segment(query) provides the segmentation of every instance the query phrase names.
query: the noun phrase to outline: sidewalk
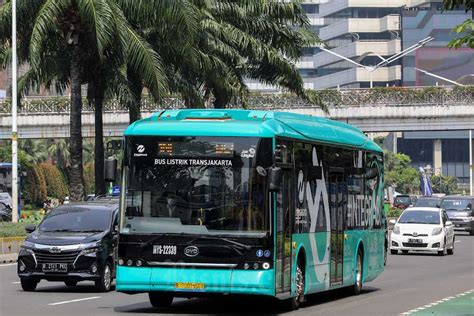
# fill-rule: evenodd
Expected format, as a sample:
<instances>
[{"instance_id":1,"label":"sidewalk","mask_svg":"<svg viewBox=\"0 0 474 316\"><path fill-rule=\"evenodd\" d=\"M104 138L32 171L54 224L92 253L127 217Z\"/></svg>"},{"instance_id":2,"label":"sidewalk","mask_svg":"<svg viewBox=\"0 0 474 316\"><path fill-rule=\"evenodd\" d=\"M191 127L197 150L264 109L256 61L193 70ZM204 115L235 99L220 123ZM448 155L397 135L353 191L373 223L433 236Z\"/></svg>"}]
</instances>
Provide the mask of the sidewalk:
<instances>
[{"instance_id":1,"label":"sidewalk","mask_svg":"<svg viewBox=\"0 0 474 316\"><path fill-rule=\"evenodd\" d=\"M17 262L18 254L16 253L11 253L9 254L0 254L0 264L11 263Z\"/></svg>"}]
</instances>

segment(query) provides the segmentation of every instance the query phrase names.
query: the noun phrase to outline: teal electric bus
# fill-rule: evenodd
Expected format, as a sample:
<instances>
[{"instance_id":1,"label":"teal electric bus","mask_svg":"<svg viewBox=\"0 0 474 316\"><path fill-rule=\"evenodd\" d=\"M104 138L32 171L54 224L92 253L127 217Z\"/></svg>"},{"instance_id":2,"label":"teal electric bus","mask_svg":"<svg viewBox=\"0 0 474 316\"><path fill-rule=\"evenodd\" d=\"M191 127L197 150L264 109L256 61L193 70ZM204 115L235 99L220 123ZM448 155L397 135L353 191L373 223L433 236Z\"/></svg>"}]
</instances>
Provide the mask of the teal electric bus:
<instances>
[{"instance_id":1,"label":"teal electric bus","mask_svg":"<svg viewBox=\"0 0 474 316\"><path fill-rule=\"evenodd\" d=\"M291 308L297 308L307 294L349 286L355 294L359 294L363 283L373 280L384 270L386 239L386 221L383 211L383 151L359 130L349 125L323 118L283 112L244 110L190 110L163 110L126 128L121 187L119 238L116 290L125 293L148 293L152 306L169 306L175 297L198 297L216 295L261 295L286 300Z\"/></svg>"}]
</instances>

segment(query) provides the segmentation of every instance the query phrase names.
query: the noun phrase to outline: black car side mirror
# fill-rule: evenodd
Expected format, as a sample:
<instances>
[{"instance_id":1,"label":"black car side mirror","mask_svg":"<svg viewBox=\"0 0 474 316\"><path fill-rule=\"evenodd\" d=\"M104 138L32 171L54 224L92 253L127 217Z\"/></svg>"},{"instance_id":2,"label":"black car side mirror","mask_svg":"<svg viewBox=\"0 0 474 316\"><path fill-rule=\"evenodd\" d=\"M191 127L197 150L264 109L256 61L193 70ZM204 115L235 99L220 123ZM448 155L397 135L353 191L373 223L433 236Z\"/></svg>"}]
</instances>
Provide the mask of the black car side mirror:
<instances>
[{"instance_id":1,"label":"black car side mirror","mask_svg":"<svg viewBox=\"0 0 474 316\"><path fill-rule=\"evenodd\" d=\"M30 224L25 227L25 231L28 233L31 233L35 231L36 227L35 225L31 224Z\"/></svg>"}]
</instances>

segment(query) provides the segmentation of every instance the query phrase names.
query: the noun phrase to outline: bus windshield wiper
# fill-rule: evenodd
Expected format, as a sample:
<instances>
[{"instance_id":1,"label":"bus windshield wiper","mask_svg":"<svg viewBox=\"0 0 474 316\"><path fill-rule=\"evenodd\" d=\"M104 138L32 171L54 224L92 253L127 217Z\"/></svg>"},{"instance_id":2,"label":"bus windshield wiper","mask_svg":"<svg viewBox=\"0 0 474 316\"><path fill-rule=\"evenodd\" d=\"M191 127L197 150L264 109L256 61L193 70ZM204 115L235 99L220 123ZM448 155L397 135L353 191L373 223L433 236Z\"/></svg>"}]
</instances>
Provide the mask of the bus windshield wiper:
<instances>
[{"instance_id":1,"label":"bus windshield wiper","mask_svg":"<svg viewBox=\"0 0 474 316\"><path fill-rule=\"evenodd\" d=\"M220 241L224 241L237 247L241 250L245 249L246 250L250 250L251 248L251 246L232 240L226 238L214 237L210 236L206 236L202 235L188 242L188 244L200 239L213 240Z\"/></svg>"}]
</instances>

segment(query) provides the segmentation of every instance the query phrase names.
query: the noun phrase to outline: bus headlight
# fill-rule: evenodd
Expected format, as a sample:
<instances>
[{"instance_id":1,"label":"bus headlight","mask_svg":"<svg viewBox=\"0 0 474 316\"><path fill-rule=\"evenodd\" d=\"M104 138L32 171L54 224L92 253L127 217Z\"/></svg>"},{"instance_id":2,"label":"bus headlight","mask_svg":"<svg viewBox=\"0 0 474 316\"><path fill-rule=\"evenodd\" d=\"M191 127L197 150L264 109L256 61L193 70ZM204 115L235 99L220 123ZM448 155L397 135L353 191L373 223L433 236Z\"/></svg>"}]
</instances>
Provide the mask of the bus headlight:
<instances>
[{"instance_id":1,"label":"bus headlight","mask_svg":"<svg viewBox=\"0 0 474 316\"><path fill-rule=\"evenodd\" d=\"M243 267L244 267L245 270L248 270L249 268L249 264L248 263L244 263Z\"/></svg>"},{"instance_id":2,"label":"bus headlight","mask_svg":"<svg viewBox=\"0 0 474 316\"><path fill-rule=\"evenodd\" d=\"M258 263L254 263L253 265L253 269L256 270L259 268L259 264Z\"/></svg>"},{"instance_id":3,"label":"bus headlight","mask_svg":"<svg viewBox=\"0 0 474 316\"><path fill-rule=\"evenodd\" d=\"M268 262L264 262L262 265L263 269L268 270L270 268L270 264Z\"/></svg>"},{"instance_id":4,"label":"bus headlight","mask_svg":"<svg viewBox=\"0 0 474 316\"><path fill-rule=\"evenodd\" d=\"M124 265L124 260L123 259L119 259L118 262L119 265Z\"/></svg>"},{"instance_id":5,"label":"bus headlight","mask_svg":"<svg viewBox=\"0 0 474 316\"><path fill-rule=\"evenodd\" d=\"M127 261L127 266L132 266L133 265L133 261L130 259L128 260Z\"/></svg>"}]
</instances>

